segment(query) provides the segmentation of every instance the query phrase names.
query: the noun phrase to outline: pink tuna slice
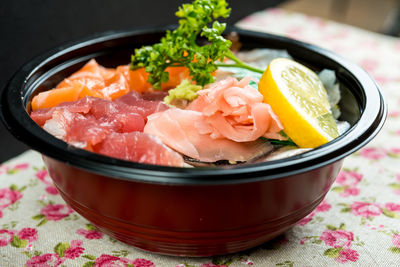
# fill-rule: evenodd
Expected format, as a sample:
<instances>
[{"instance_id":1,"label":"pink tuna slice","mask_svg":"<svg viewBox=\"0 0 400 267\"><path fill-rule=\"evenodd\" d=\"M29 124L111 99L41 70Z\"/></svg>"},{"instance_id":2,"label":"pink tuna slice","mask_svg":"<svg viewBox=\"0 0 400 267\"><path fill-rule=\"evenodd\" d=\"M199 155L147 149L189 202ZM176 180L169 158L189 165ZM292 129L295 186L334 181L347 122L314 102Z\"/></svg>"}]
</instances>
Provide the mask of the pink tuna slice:
<instances>
[{"instance_id":1,"label":"pink tuna slice","mask_svg":"<svg viewBox=\"0 0 400 267\"><path fill-rule=\"evenodd\" d=\"M100 145L95 147L95 152L112 157L142 163L164 165L169 166L184 167L184 162L182 156L176 152L172 150L162 143L160 139L155 136L139 132L133 132L131 133L111 133Z\"/></svg>"},{"instance_id":2,"label":"pink tuna slice","mask_svg":"<svg viewBox=\"0 0 400 267\"><path fill-rule=\"evenodd\" d=\"M38 125L43 126L47 120L51 119L54 111L62 109L66 109L73 113L80 113L84 114L91 113L97 118L104 116L111 113L135 113L141 115L145 121L148 115L168 109L167 105L159 101L151 100L152 99L160 99L159 94L154 94L154 97L150 94L142 96L138 93L133 91L125 95L112 101L91 97L85 97L77 101L71 102L65 102L53 108L36 110L31 112L30 116ZM146 96L146 99L142 98Z\"/></svg>"},{"instance_id":3,"label":"pink tuna slice","mask_svg":"<svg viewBox=\"0 0 400 267\"><path fill-rule=\"evenodd\" d=\"M30 116L38 125L43 126L47 120L51 119L53 115L53 114L56 110L65 109L73 113L81 113L85 114L89 112L92 106L92 103L94 99L93 97L86 97L77 101L71 102L65 102L61 104L56 107L43 109L39 109L31 112Z\"/></svg>"},{"instance_id":4,"label":"pink tuna slice","mask_svg":"<svg viewBox=\"0 0 400 267\"><path fill-rule=\"evenodd\" d=\"M114 102L120 104L125 104L126 106L133 107L139 107L142 109L142 113L138 113L141 114L145 119L149 115L154 113L163 111L169 108L167 105L162 102L157 99L159 99L161 94L157 93L154 93L150 94L150 93L142 95L137 92L133 91L116 99L115 100ZM143 98L145 97L146 99Z\"/></svg>"},{"instance_id":5,"label":"pink tuna slice","mask_svg":"<svg viewBox=\"0 0 400 267\"><path fill-rule=\"evenodd\" d=\"M242 161L246 161L262 152L271 150L271 146L266 142L257 140L250 142L236 142L225 138L219 139L214 139L208 134L202 134L196 129L200 124L204 123L204 117L200 112L189 110L184 110L176 108L172 108L162 112L153 114L148 117L148 121L143 132L157 136L167 145L177 151L192 158L207 162L213 162L221 160Z\"/></svg>"}]
</instances>

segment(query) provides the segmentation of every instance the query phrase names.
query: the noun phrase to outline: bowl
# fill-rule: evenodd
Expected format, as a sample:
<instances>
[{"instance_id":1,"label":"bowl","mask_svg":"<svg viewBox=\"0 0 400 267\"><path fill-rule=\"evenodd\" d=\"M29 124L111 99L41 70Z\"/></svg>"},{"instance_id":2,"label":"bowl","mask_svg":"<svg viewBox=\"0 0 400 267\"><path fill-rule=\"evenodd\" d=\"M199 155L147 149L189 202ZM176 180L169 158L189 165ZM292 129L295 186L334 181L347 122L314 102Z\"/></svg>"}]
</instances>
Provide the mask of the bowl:
<instances>
[{"instance_id":1,"label":"bowl","mask_svg":"<svg viewBox=\"0 0 400 267\"><path fill-rule=\"evenodd\" d=\"M340 119L350 122L351 128L338 138L309 152L285 159L240 166L233 168L183 168L148 165L111 158L73 147L47 133L29 117L30 101L34 95L54 87L64 78L80 68L91 58L95 58L102 65L110 67L128 63L134 48L159 41L167 28L141 29L100 34L80 41L64 45L32 60L22 67L2 90L0 96L1 120L15 137L43 155L43 160L62 198L77 212L105 233L120 241L145 250L163 254L185 256L208 256L238 252L257 246L283 233L311 212L325 197L341 168L344 158L367 144L380 130L386 117L387 110L381 92L372 78L358 66L324 49L298 41L269 34L231 28L228 30L237 32L245 50L259 47L285 49L296 60L315 70L327 68L335 71L341 86L342 99L340 103L342 114Z\"/></svg>"}]
</instances>

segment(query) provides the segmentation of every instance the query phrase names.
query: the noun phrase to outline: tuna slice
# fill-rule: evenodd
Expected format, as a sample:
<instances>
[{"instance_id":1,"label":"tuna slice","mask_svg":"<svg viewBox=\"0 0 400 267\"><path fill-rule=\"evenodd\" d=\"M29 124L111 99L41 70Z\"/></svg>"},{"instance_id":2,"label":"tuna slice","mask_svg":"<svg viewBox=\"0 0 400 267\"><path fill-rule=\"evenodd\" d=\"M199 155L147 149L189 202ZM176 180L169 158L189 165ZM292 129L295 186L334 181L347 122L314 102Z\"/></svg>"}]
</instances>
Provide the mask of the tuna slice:
<instances>
[{"instance_id":1,"label":"tuna slice","mask_svg":"<svg viewBox=\"0 0 400 267\"><path fill-rule=\"evenodd\" d=\"M32 111L30 115L31 117L38 125L43 126L46 121L52 118L52 115L55 110L66 109L74 113L88 114L87 113L93 114L97 118L112 114L128 114L135 113L141 115L146 122L147 116L153 113L162 111L168 109L168 106L160 101L146 100L152 96L146 95L147 99L144 99L139 93L132 91L126 95L113 101L92 97L86 97L77 101L69 102L65 102L57 106L52 108L40 109Z\"/></svg>"},{"instance_id":2,"label":"tuna slice","mask_svg":"<svg viewBox=\"0 0 400 267\"><path fill-rule=\"evenodd\" d=\"M144 100L142 97L133 91L120 101L113 101L90 97L86 97L78 101L72 102L67 102L53 108L36 110L31 113L31 117L48 132L74 146L85 149L105 155L122 159L144 163L182 167L184 162L180 154L175 152L163 144L157 137L142 133L148 115L155 111L159 111L169 108L158 101ZM130 105L134 98L135 105Z\"/></svg>"},{"instance_id":3,"label":"tuna slice","mask_svg":"<svg viewBox=\"0 0 400 267\"><path fill-rule=\"evenodd\" d=\"M95 152L105 155L121 159L143 163L161 165L183 167L184 163L181 155L164 145L159 138L145 133L137 132L133 132L129 133L111 133L102 143L95 147Z\"/></svg>"},{"instance_id":4,"label":"tuna slice","mask_svg":"<svg viewBox=\"0 0 400 267\"><path fill-rule=\"evenodd\" d=\"M267 142L259 140L248 142L237 142L224 138L218 139L214 139L208 134L202 134L196 129L205 125L199 125L205 122L204 117L200 112L189 110L183 110L176 108L172 108L162 112L153 114L148 117L148 121L143 132L158 136L166 145L185 155L198 160L206 162L213 162L221 160L227 160L239 162L246 161L266 153L272 151L273 147Z\"/></svg>"}]
</instances>

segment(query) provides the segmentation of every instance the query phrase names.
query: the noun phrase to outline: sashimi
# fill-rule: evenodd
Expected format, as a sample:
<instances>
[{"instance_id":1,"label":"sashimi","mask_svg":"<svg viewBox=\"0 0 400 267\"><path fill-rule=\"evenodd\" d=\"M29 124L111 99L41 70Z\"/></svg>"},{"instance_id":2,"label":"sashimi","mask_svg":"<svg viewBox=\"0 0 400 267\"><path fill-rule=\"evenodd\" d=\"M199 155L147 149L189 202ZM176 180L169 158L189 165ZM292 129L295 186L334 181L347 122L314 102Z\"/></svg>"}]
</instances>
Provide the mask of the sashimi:
<instances>
[{"instance_id":1,"label":"sashimi","mask_svg":"<svg viewBox=\"0 0 400 267\"><path fill-rule=\"evenodd\" d=\"M135 113L141 115L146 122L147 116L153 113L162 111L168 109L168 106L160 101L155 100L147 100L143 98L145 95L133 91L113 101L90 97L85 97L77 101L64 102L55 107L35 110L31 112L30 116L38 125L43 126L46 121L51 118L54 111L60 109L67 109L72 112L77 112L85 114L90 113L98 118L107 114L120 113ZM154 95L153 99L159 98L158 93ZM153 97L147 96L150 99Z\"/></svg>"},{"instance_id":2,"label":"sashimi","mask_svg":"<svg viewBox=\"0 0 400 267\"><path fill-rule=\"evenodd\" d=\"M48 132L58 138L61 139L74 146L105 155L122 159L144 163L183 167L184 162L182 156L164 145L158 137L142 133L145 123L145 117L155 111L159 111L168 108L166 105L162 105L158 101L144 100L141 96L133 92L121 101L113 101L90 97L86 97L78 101L72 102L67 102L53 108L36 110L31 113L31 117ZM127 103L134 100L137 105L128 105Z\"/></svg>"},{"instance_id":3,"label":"sashimi","mask_svg":"<svg viewBox=\"0 0 400 267\"><path fill-rule=\"evenodd\" d=\"M206 162L213 162L221 160L226 160L236 162L243 162L272 150L272 146L267 142L259 140L248 142L237 142L225 138L217 139L212 138L210 134L203 134L198 131L198 124L204 123L204 116L199 112L191 110L184 110L176 108L172 108L163 112L155 113L148 117L148 121L144 129L145 133L157 136L167 145L177 151L185 155L198 160Z\"/></svg>"},{"instance_id":4,"label":"sashimi","mask_svg":"<svg viewBox=\"0 0 400 267\"><path fill-rule=\"evenodd\" d=\"M77 101L72 101L64 102L60 104L55 107L49 108L44 108L32 111L30 115L30 116L39 126L43 126L47 120L51 119L55 111L61 109L66 109L74 113L81 113L85 114L89 112L92 107L92 103L94 99L95 98L89 97L85 97Z\"/></svg>"},{"instance_id":5,"label":"sashimi","mask_svg":"<svg viewBox=\"0 0 400 267\"><path fill-rule=\"evenodd\" d=\"M112 133L100 144L96 146L94 151L101 154L121 159L143 163L163 165L169 166L184 167L184 162L182 156L169 148L162 143L160 139L155 136L140 132L133 132L129 133Z\"/></svg>"},{"instance_id":6,"label":"sashimi","mask_svg":"<svg viewBox=\"0 0 400 267\"><path fill-rule=\"evenodd\" d=\"M148 75L143 68L134 70L130 70L129 65L120 66L116 68L106 68L101 66L93 59L87 63L78 71L74 73L57 85L54 89L40 93L33 98L31 104L31 109L34 110L53 107L65 101L76 101L86 96L90 96L102 98L109 100L113 100L126 94L131 91L144 92L152 92L152 85L147 82ZM181 67L170 67L165 70L170 73L168 82L162 84L162 89L166 90L177 86L182 80L190 78L188 69Z\"/></svg>"}]
</instances>

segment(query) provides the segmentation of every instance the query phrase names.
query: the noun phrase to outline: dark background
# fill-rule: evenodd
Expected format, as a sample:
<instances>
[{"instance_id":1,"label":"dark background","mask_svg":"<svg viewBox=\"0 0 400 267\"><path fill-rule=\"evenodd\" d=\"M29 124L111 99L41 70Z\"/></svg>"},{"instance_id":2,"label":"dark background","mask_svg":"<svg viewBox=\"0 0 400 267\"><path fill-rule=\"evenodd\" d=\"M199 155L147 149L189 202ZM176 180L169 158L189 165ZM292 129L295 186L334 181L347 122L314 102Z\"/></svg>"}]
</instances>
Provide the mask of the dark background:
<instances>
[{"instance_id":1,"label":"dark background","mask_svg":"<svg viewBox=\"0 0 400 267\"><path fill-rule=\"evenodd\" d=\"M28 60L61 44L96 33L105 31L131 29L137 27L175 24L177 20L174 14L180 4L190 2L190 0L81 0L0 0L0 88L2 88L15 72ZM232 9L231 15L226 22L231 25L242 18L258 10L262 10L286 1L272 0L226 0ZM1 122L0 124L0 163L19 154L28 148L10 135Z\"/></svg>"}]
</instances>

